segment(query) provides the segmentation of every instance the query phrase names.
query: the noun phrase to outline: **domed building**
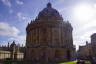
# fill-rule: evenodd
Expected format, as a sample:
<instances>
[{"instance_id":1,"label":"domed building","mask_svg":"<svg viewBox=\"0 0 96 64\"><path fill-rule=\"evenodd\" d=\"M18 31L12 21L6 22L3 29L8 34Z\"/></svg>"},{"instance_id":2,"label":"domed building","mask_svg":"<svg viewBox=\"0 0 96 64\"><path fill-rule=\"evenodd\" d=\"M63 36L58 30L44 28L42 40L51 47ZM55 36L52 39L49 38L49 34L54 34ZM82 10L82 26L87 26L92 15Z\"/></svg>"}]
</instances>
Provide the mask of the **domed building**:
<instances>
[{"instance_id":1,"label":"domed building","mask_svg":"<svg viewBox=\"0 0 96 64\"><path fill-rule=\"evenodd\" d=\"M36 18L35 20L31 21L30 25L29 23L26 29L27 33L26 42L26 50L25 57L28 61L29 60L35 61L34 60L40 61L44 60L42 61L66 61L73 60L75 56L74 57L75 49L73 44L72 31L73 29L70 23L65 21L64 22L62 17L56 9L52 8L52 7L51 3L48 3L46 8L43 9Z\"/></svg>"}]
</instances>

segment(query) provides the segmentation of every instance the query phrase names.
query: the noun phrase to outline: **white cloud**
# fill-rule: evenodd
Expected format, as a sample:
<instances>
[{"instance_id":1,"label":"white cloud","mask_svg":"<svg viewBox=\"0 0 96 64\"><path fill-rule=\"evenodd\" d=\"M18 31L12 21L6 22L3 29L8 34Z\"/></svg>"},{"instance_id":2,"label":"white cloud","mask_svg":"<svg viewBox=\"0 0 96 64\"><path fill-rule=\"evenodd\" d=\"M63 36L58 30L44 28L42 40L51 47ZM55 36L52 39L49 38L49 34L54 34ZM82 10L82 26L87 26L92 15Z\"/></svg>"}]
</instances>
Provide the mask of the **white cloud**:
<instances>
[{"instance_id":1,"label":"white cloud","mask_svg":"<svg viewBox=\"0 0 96 64\"><path fill-rule=\"evenodd\" d=\"M90 44L90 38L91 40L90 36L94 33L96 33L96 2L95 4L89 3L91 2L87 3L82 3L84 4L81 3L81 9L80 10L77 8L80 8L78 5L80 5L80 1L79 4L77 2L76 6L75 4L73 5L69 8L67 9L69 10L65 10L65 8L63 8L63 7L59 9L61 13L61 15L62 13L64 17L66 13L70 14L68 15L69 19L67 19L71 22L73 29L73 37L74 45L75 43L77 50L78 48L78 46L81 45L85 45L87 40ZM77 16L74 16L75 13L76 15L78 11L79 18L78 20ZM76 7L75 11L74 12L74 7Z\"/></svg>"},{"instance_id":2,"label":"white cloud","mask_svg":"<svg viewBox=\"0 0 96 64\"><path fill-rule=\"evenodd\" d=\"M26 35L17 35L19 36L12 37L7 40L11 42L14 41L16 41L16 44L20 43L18 44L23 45L21 44L25 45L26 39Z\"/></svg>"},{"instance_id":3,"label":"white cloud","mask_svg":"<svg viewBox=\"0 0 96 64\"><path fill-rule=\"evenodd\" d=\"M20 31L15 27L8 24L9 23L0 22L0 35L5 36L17 36L18 35Z\"/></svg>"},{"instance_id":4,"label":"white cloud","mask_svg":"<svg viewBox=\"0 0 96 64\"><path fill-rule=\"evenodd\" d=\"M17 15L20 20L27 20L29 18L23 14L24 13L18 12Z\"/></svg>"},{"instance_id":5,"label":"white cloud","mask_svg":"<svg viewBox=\"0 0 96 64\"><path fill-rule=\"evenodd\" d=\"M3 4L9 7L11 7L12 6L10 0L0 0L4 3Z\"/></svg>"},{"instance_id":6,"label":"white cloud","mask_svg":"<svg viewBox=\"0 0 96 64\"><path fill-rule=\"evenodd\" d=\"M75 19L75 20L83 22L88 21L94 19L94 17L96 14L96 8L94 8L95 6L91 4L87 3L79 3L81 4L76 4L76 6L74 6L73 12L73 16Z\"/></svg>"},{"instance_id":7,"label":"white cloud","mask_svg":"<svg viewBox=\"0 0 96 64\"><path fill-rule=\"evenodd\" d=\"M96 2L94 5L95 9L96 7Z\"/></svg>"},{"instance_id":8,"label":"white cloud","mask_svg":"<svg viewBox=\"0 0 96 64\"><path fill-rule=\"evenodd\" d=\"M23 45L21 44L25 45L26 37L26 35L19 35L20 31L15 27L8 24L9 23L0 22L0 36L11 36L10 39L9 37L7 41L3 41L2 40L1 45L5 45L9 42L10 43L12 43L15 39L16 43L17 44Z\"/></svg>"},{"instance_id":9,"label":"white cloud","mask_svg":"<svg viewBox=\"0 0 96 64\"><path fill-rule=\"evenodd\" d=\"M25 3L23 1L17 0L16 1L16 3L19 5L23 5Z\"/></svg>"},{"instance_id":10,"label":"white cloud","mask_svg":"<svg viewBox=\"0 0 96 64\"><path fill-rule=\"evenodd\" d=\"M11 10L10 8L9 13L12 14L13 12L12 8Z\"/></svg>"},{"instance_id":11,"label":"white cloud","mask_svg":"<svg viewBox=\"0 0 96 64\"><path fill-rule=\"evenodd\" d=\"M9 11L10 14L14 13L13 12L12 8L10 7L12 7L11 0L1 0L4 5L10 8Z\"/></svg>"},{"instance_id":12,"label":"white cloud","mask_svg":"<svg viewBox=\"0 0 96 64\"><path fill-rule=\"evenodd\" d=\"M19 44L21 47L23 43L24 47L25 45L26 39L26 35L17 35L19 36L14 36L10 38L7 39L9 40L4 41L0 41L0 46L3 45L4 46L8 44L8 43L11 44L14 40L17 45Z\"/></svg>"},{"instance_id":13,"label":"white cloud","mask_svg":"<svg viewBox=\"0 0 96 64\"><path fill-rule=\"evenodd\" d=\"M65 0L58 0L54 3L57 5L63 3L64 3Z\"/></svg>"},{"instance_id":14,"label":"white cloud","mask_svg":"<svg viewBox=\"0 0 96 64\"><path fill-rule=\"evenodd\" d=\"M8 42L6 41L0 41L0 46L6 46Z\"/></svg>"}]
</instances>

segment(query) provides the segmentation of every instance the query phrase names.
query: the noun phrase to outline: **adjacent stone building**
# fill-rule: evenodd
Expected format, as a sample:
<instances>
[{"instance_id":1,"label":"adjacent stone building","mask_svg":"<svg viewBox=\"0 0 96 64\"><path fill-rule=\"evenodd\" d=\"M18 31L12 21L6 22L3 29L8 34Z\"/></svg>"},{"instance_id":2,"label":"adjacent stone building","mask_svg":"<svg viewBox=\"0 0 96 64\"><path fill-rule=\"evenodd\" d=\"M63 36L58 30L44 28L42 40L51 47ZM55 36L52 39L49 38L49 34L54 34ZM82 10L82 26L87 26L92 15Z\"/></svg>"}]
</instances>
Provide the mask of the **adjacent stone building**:
<instances>
[{"instance_id":1,"label":"adjacent stone building","mask_svg":"<svg viewBox=\"0 0 96 64\"><path fill-rule=\"evenodd\" d=\"M92 57L93 55L96 59L96 33L95 33L91 35L91 41L92 53Z\"/></svg>"},{"instance_id":2,"label":"adjacent stone building","mask_svg":"<svg viewBox=\"0 0 96 64\"><path fill-rule=\"evenodd\" d=\"M91 43L86 42L86 45L82 46L79 46L79 49L77 53L78 53L78 57L80 58L87 59L90 57L95 57L96 59L96 33L95 33L91 35Z\"/></svg>"},{"instance_id":3,"label":"adjacent stone building","mask_svg":"<svg viewBox=\"0 0 96 64\"><path fill-rule=\"evenodd\" d=\"M71 25L68 21L63 21L63 18L62 17L56 9L52 8L52 7L51 3L48 3L46 8L43 9L36 18L35 20L31 21L30 25L29 23L26 29L27 33L26 40L26 46L25 59L27 60L31 60L36 61L34 60L41 61L66 61L73 60L75 56L74 53L75 55L75 47L73 46L73 42L72 31L73 29Z\"/></svg>"},{"instance_id":4,"label":"adjacent stone building","mask_svg":"<svg viewBox=\"0 0 96 64\"><path fill-rule=\"evenodd\" d=\"M83 59L88 59L88 57L92 55L92 50L91 43L88 43L86 40L86 45L82 46L79 46L79 49L77 53L77 57Z\"/></svg>"},{"instance_id":5,"label":"adjacent stone building","mask_svg":"<svg viewBox=\"0 0 96 64\"><path fill-rule=\"evenodd\" d=\"M15 44L15 41L13 41L11 45L8 43L8 46L1 46L0 49L0 60L8 60L6 59L15 60L23 60L24 56L24 51L22 51L26 48L25 47L21 47Z\"/></svg>"}]
</instances>

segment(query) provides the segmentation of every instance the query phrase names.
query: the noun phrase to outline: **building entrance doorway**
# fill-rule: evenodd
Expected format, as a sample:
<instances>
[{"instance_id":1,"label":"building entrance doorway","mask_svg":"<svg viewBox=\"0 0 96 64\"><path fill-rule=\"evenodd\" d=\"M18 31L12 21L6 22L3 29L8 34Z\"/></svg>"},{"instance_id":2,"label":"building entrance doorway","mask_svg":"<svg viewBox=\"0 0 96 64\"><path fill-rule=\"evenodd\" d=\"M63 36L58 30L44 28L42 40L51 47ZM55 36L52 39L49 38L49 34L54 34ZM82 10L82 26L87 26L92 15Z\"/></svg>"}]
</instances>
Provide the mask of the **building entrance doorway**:
<instances>
[{"instance_id":1,"label":"building entrance doorway","mask_svg":"<svg viewBox=\"0 0 96 64\"><path fill-rule=\"evenodd\" d=\"M67 60L70 60L71 58L70 50L67 50Z\"/></svg>"}]
</instances>

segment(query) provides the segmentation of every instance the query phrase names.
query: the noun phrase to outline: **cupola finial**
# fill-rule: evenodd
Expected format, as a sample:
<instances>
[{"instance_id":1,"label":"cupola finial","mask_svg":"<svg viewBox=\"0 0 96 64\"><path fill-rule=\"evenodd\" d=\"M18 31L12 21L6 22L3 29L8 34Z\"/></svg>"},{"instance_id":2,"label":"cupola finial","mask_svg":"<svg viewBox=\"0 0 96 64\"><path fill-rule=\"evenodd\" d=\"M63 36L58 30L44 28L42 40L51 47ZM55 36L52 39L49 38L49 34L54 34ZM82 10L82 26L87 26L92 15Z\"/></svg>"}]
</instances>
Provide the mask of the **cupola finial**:
<instances>
[{"instance_id":1,"label":"cupola finial","mask_svg":"<svg viewBox=\"0 0 96 64\"><path fill-rule=\"evenodd\" d=\"M53 5L49 2L47 5L47 7L51 8L52 6Z\"/></svg>"}]
</instances>

